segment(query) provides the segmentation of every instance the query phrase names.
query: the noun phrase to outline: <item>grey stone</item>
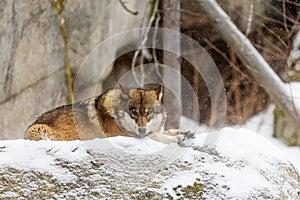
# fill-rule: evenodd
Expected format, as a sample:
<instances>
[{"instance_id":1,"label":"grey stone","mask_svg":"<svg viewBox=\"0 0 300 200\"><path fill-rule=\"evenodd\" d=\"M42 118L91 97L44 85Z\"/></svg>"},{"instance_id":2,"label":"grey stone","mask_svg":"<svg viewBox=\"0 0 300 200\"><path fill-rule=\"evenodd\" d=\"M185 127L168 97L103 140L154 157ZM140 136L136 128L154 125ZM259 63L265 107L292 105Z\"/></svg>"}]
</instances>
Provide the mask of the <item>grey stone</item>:
<instances>
[{"instance_id":1,"label":"grey stone","mask_svg":"<svg viewBox=\"0 0 300 200\"><path fill-rule=\"evenodd\" d=\"M68 92L67 91L65 69L65 49L60 27L60 18L49 0L22 1L8 0L4 0L0 2L0 62L0 124L1 130L0 139L11 139L22 138L26 129L35 119L35 117L52 108L67 103ZM75 75L76 74L85 58L99 43L113 35L126 30L140 27L148 1L140 1L136 0L128 2L127 6L132 9L138 11L139 15L132 15L125 11L120 4L118 0L109 0L99 1L89 0L85 1L77 0L72 0L65 3L62 15L65 19L68 33L69 51L69 55L70 65ZM95 93L93 89L100 83L98 93L102 92L101 87L101 77L91 77L104 67L100 63L108 63L105 59L110 60L114 60L117 49L134 40L129 38L113 47L105 47L105 55L98 59L92 59L89 63L91 66L88 71L81 72L82 81L88 83L78 90L78 99L83 99L91 97Z\"/></svg>"}]
</instances>

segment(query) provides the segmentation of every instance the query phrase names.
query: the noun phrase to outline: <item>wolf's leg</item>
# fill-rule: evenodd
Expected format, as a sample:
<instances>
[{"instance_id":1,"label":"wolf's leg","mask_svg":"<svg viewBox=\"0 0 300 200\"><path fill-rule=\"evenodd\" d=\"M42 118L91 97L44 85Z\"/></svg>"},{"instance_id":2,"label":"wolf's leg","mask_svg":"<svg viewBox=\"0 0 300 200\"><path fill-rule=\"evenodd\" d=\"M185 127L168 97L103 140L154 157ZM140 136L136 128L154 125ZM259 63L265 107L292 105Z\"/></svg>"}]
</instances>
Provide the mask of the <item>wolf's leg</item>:
<instances>
[{"instance_id":1,"label":"wolf's leg","mask_svg":"<svg viewBox=\"0 0 300 200\"><path fill-rule=\"evenodd\" d=\"M148 135L150 138L155 140L161 142L169 144L172 143L176 143L180 144L187 139L194 138L195 136L193 135L195 134L190 131L186 131L179 129L170 129L161 133L157 132L153 133L151 133Z\"/></svg>"},{"instance_id":2,"label":"wolf's leg","mask_svg":"<svg viewBox=\"0 0 300 200\"><path fill-rule=\"evenodd\" d=\"M152 133L151 133L147 136L150 138L157 141L168 144L173 143L177 143L179 142L178 138L174 137L175 136L165 134L163 133L158 132L154 132Z\"/></svg>"},{"instance_id":3,"label":"wolf's leg","mask_svg":"<svg viewBox=\"0 0 300 200\"><path fill-rule=\"evenodd\" d=\"M46 140L48 139L53 140L57 140L56 137L55 130L54 132L53 128L52 128L45 124L35 124L28 128L25 134L25 139L34 140Z\"/></svg>"},{"instance_id":4,"label":"wolf's leg","mask_svg":"<svg viewBox=\"0 0 300 200\"><path fill-rule=\"evenodd\" d=\"M195 137L195 133L192 132L188 130L176 129L170 129L165 131L162 133L169 135L177 137L180 141L182 141L186 139L196 138Z\"/></svg>"}]
</instances>

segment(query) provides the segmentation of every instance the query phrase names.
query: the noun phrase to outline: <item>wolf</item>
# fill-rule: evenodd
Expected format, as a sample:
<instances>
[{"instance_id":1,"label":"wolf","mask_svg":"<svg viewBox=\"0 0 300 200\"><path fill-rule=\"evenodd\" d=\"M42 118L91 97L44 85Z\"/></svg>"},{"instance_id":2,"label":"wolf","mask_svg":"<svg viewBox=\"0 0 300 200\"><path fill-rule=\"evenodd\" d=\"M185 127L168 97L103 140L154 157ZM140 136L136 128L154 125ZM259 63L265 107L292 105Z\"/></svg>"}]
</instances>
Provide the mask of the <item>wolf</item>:
<instances>
[{"instance_id":1,"label":"wolf","mask_svg":"<svg viewBox=\"0 0 300 200\"><path fill-rule=\"evenodd\" d=\"M89 140L97 138L101 138L117 136L128 136L141 138L146 136L158 141L165 143L182 143L185 139L194 137L192 132L175 129L159 132L163 126L167 118L167 114L162 102L163 92L163 87L159 84L150 89L134 88L127 88L123 86L109 90L99 96L72 104L61 106L44 113L33 122L26 130L24 138L31 140L58 140L62 141L79 140Z\"/></svg>"}]
</instances>

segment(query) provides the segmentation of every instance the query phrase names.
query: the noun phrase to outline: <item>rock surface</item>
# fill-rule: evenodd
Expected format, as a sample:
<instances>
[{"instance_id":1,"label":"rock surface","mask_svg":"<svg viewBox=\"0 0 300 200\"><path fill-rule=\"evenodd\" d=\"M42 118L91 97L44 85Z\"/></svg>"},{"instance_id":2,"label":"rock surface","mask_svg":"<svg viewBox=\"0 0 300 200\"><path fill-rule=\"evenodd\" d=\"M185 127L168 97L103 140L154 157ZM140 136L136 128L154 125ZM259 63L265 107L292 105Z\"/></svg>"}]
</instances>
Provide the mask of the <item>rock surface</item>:
<instances>
[{"instance_id":1,"label":"rock surface","mask_svg":"<svg viewBox=\"0 0 300 200\"><path fill-rule=\"evenodd\" d=\"M35 198L42 199L49 198L60 199L65 198L70 199L74 198L105 199L249 199L300 199L300 190L299 175L296 169L287 161L279 150L270 143L255 133L244 129L237 130L226 128L219 133L214 149L209 150L203 146L207 133L198 134L188 147L180 147L176 144L166 145L146 138L142 139L123 137L117 137L106 139L98 139L91 141L56 142L50 141L37 141L13 140L0 142L0 198L30 199Z\"/></svg>"},{"instance_id":2,"label":"rock surface","mask_svg":"<svg viewBox=\"0 0 300 200\"><path fill-rule=\"evenodd\" d=\"M60 19L51 1L47 0L41 1L37 0L33 1L26 1L4 0L0 2L0 78L0 122L1 132L0 139L13 139L22 138L27 127L42 113L57 106L67 103L67 98L68 94L66 82L65 61L65 48L63 39L60 28ZM69 59L72 70L76 73L85 58L99 43L108 38L123 31L141 26L145 11L148 1L143 1L133 0L127 3L128 8L139 12L136 16L127 12L120 4L118 0L107 0L97 1L91 0L83 1L77 0L66 1L62 12L67 28L69 47ZM130 43L131 39L130 38L112 47L106 46L105 53L107 59L113 60L118 49ZM101 62L106 63L105 55L103 60L92 60L92 66L81 75L87 80L91 79L90 74L93 74L102 67ZM83 98L90 98L84 94L91 94L84 91L85 88L80 88L79 95ZM102 77L96 77L96 81L87 84L98 84ZM91 85L84 85L87 87Z\"/></svg>"}]
</instances>

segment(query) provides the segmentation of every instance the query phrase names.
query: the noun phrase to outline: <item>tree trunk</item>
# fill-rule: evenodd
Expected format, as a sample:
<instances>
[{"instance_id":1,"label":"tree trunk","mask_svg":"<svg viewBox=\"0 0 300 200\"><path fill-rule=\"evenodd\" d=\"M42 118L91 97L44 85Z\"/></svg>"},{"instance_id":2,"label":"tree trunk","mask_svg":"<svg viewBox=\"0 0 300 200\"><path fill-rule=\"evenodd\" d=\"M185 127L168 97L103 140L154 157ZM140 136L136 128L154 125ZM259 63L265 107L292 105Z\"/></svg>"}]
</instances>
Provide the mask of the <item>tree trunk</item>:
<instances>
[{"instance_id":1,"label":"tree trunk","mask_svg":"<svg viewBox=\"0 0 300 200\"><path fill-rule=\"evenodd\" d=\"M288 69L285 74L285 80L290 81L289 88L290 96L292 96L295 101L295 108L299 103L299 96L297 91L299 91L300 71L300 32L299 30L293 41L291 50L288 59ZM291 122L285 113L277 105L274 111L274 129L273 136L280 139L284 142L289 146L296 145L300 146L300 137L296 134L297 130L295 126Z\"/></svg>"},{"instance_id":2,"label":"tree trunk","mask_svg":"<svg viewBox=\"0 0 300 200\"><path fill-rule=\"evenodd\" d=\"M174 38L170 38L168 34L164 36L163 41L163 45L164 49L173 49L175 54L165 51L163 55L163 63L168 66L172 68L179 73L171 75L165 73L163 74L164 82L170 83L167 85L172 85L172 88L166 88L164 94L164 100L165 104L168 114L168 119L166 123L166 129L175 128L179 128L180 117L181 113L180 108L181 110L181 79L180 72L181 74L180 63L180 34L174 36ZM180 32L180 0L163 0L163 8L164 12L163 19L163 27L166 28L171 29L175 31Z\"/></svg>"},{"instance_id":3,"label":"tree trunk","mask_svg":"<svg viewBox=\"0 0 300 200\"><path fill-rule=\"evenodd\" d=\"M289 116L296 128L297 132L296 134L299 135L299 120L297 112L294 108L292 99L289 98L286 92L286 87L283 82L279 77L272 69L260 54L251 43L238 29L233 23L230 18L220 7L214 0L197 0L197 1L202 12L204 13L215 28L220 34L223 39L231 46L238 56L239 58L247 68L254 78L265 90L276 104Z\"/></svg>"}]
</instances>

